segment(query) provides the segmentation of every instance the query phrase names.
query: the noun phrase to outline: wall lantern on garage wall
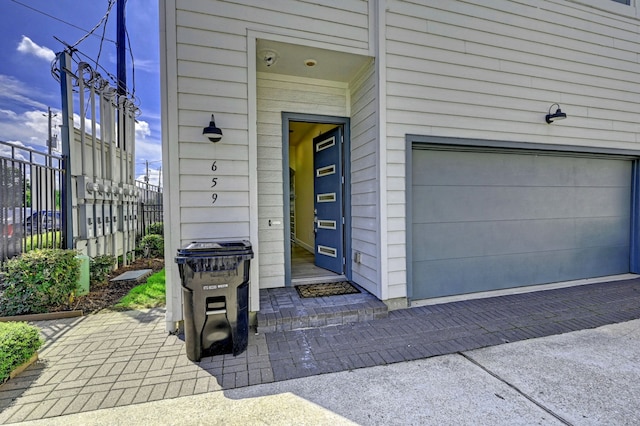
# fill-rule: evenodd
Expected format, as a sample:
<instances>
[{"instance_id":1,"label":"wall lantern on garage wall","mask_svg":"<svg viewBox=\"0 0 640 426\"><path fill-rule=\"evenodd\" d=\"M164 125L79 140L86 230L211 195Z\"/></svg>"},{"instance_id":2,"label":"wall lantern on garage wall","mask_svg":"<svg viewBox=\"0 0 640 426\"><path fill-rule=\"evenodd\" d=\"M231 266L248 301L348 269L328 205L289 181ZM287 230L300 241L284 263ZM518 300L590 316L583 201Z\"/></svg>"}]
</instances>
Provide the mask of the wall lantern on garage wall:
<instances>
[{"instance_id":1,"label":"wall lantern on garage wall","mask_svg":"<svg viewBox=\"0 0 640 426\"><path fill-rule=\"evenodd\" d=\"M553 123L555 121L560 120L568 118L567 117L566 113L562 112L560 108L559 104L555 103L550 106L548 113L545 117L546 122L549 124ZM558 107L557 108L555 112L551 114L551 111L554 106Z\"/></svg>"},{"instance_id":2,"label":"wall lantern on garage wall","mask_svg":"<svg viewBox=\"0 0 640 426\"><path fill-rule=\"evenodd\" d=\"M208 126L203 129L203 135L207 137L211 142L219 142L222 138L222 130L216 127L214 116L212 113L211 120Z\"/></svg>"}]
</instances>

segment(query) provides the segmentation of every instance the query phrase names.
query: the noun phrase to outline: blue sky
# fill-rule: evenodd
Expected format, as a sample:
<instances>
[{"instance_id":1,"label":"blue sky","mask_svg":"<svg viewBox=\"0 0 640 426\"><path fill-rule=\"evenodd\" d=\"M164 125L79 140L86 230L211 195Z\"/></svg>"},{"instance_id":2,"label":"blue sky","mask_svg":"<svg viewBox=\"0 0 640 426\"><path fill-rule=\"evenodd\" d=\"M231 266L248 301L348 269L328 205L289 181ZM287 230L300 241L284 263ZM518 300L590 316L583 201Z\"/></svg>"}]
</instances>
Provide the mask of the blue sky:
<instances>
[{"instance_id":1,"label":"blue sky","mask_svg":"<svg viewBox=\"0 0 640 426\"><path fill-rule=\"evenodd\" d=\"M65 47L56 38L71 45L77 42L103 18L109 5L109 0L2 0L2 9L0 15L0 51L2 55L0 62L0 140L45 150L47 135L47 106L59 115L54 120L54 125L59 123L61 100L59 83L51 76L51 58ZM157 183L161 157L158 0L133 0L126 3L126 22L133 55L133 65L129 54L127 54L128 69L127 84L129 90L135 89L135 95L141 113L136 126L136 177L145 175L145 161L149 161L150 183ZM109 17L98 64L111 74L116 76L116 5L114 4ZM94 66L100 50L102 31L100 27L76 47L84 56L79 58Z\"/></svg>"}]
</instances>

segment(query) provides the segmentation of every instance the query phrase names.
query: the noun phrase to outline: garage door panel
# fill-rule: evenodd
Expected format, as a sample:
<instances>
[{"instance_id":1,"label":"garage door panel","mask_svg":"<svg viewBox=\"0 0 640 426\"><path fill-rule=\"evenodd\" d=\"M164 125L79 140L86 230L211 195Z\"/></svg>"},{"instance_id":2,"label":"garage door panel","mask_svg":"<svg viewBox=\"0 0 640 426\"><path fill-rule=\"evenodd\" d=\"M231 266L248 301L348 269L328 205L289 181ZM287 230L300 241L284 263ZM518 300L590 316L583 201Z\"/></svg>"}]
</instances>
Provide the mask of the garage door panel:
<instances>
[{"instance_id":1,"label":"garage door panel","mask_svg":"<svg viewBox=\"0 0 640 426\"><path fill-rule=\"evenodd\" d=\"M427 180L434 185L451 185L500 186L504 185L505 180L514 186L564 186L568 183L573 185L575 176L572 167L567 168L565 159L545 156L493 153L463 153L452 151L439 151L437 158L431 154L435 151L423 150L414 150L413 155L414 162L422 165L413 171L414 181L423 181ZM495 172L500 169L500 173Z\"/></svg>"},{"instance_id":2,"label":"garage door panel","mask_svg":"<svg viewBox=\"0 0 640 426\"><path fill-rule=\"evenodd\" d=\"M574 188L557 187L553 188L528 187L524 188L512 187L490 187L418 186L413 189L413 218L415 223L460 222L472 221L523 220L557 218L573 218L575 213L576 193Z\"/></svg>"},{"instance_id":3,"label":"garage door panel","mask_svg":"<svg viewBox=\"0 0 640 426\"><path fill-rule=\"evenodd\" d=\"M586 248L576 253L576 263L581 274L586 278L598 277L618 274L629 271L629 244L616 247L598 247ZM577 279L575 278L567 278L570 279Z\"/></svg>"},{"instance_id":4,"label":"garage door panel","mask_svg":"<svg viewBox=\"0 0 640 426\"><path fill-rule=\"evenodd\" d=\"M557 156L530 154L414 150L412 161L412 241L413 295L415 299L548 283L624 273L629 272L629 256L631 189L631 160Z\"/></svg>"},{"instance_id":5,"label":"garage door panel","mask_svg":"<svg viewBox=\"0 0 640 426\"><path fill-rule=\"evenodd\" d=\"M414 261L426 260L503 255L514 253L526 253L538 251L559 250L564 250L576 248L576 225L574 219L544 220L488 222L444 223L414 225L414 235L429 236L425 238L414 238Z\"/></svg>"},{"instance_id":6,"label":"garage door panel","mask_svg":"<svg viewBox=\"0 0 640 426\"><path fill-rule=\"evenodd\" d=\"M628 268L627 247L611 247L574 250L544 252L532 254L517 254L505 256L466 258L415 262L413 273L416 281L414 286L413 299L421 299L470 293L573 280L579 275L585 278L617 274L620 269Z\"/></svg>"},{"instance_id":7,"label":"garage door panel","mask_svg":"<svg viewBox=\"0 0 640 426\"><path fill-rule=\"evenodd\" d=\"M623 215L627 216L630 210L631 194L631 190L629 184L625 187L615 187L575 188L575 204L574 208L575 216L580 217L605 217Z\"/></svg>"},{"instance_id":8,"label":"garage door panel","mask_svg":"<svg viewBox=\"0 0 640 426\"><path fill-rule=\"evenodd\" d=\"M576 247L592 247L615 246L629 246L629 237L630 217L621 216L619 217L586 218L576 219Z\"/></svg>"},{"instance_id":9,"label":"garage door panel","mask_svg":"<svg viewBox=\"0 0 640 426\"><path fill-rule=\"evenodd\" d=\"M573 162L573 172L575 175L575 182L576 186L598 187L623 187L628 186L631 181L631 169L628 165L629 161L611 160L596 158L576 158Z\"/></svg>"},{"instance_id":10,"label":"garage door panel","mask_svg":"<svg viewBox=\"0 0 640 426\"><path fill-rule=\"evenodd\" d=\"M501 255L515 253L529 253L537 251L566 250L588 247L629 246L628 226L630 217L606 217L600 218L496 222L442 223L430 224L415 224L413 230L415 236L428 236L428 238L414 238L414 261Z\"/></svg>"}]
</instances>

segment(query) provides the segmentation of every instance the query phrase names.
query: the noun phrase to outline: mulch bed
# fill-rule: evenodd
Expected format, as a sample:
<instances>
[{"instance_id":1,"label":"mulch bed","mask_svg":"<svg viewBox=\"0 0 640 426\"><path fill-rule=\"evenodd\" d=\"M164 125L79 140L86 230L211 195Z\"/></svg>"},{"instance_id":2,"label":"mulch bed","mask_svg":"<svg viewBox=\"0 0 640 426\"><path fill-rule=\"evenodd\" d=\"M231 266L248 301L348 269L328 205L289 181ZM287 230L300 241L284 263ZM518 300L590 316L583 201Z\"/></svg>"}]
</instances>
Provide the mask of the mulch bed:
<instances>
[{"instance_id":1,"label":"mulch bed","mask_svg":"<svg viewBox=\"0 0 640 426\"><path fill-rule=\"evenodd\" d=\"M86 295L78 297L70 304L51 308L49 312L57 312L73 310L81 310L85 314L93 313L111 306L115 304L133 288L142 283L134 281L119 281L113 282L107 281L107 283L100 285L91 285L90 292ZM129 265L115 270L109 275L108 280L118 276L123 273L131 270L152 269L154 274L164 268L164 259L160 258L139 258Z\"/></svg>"}]
</instances>

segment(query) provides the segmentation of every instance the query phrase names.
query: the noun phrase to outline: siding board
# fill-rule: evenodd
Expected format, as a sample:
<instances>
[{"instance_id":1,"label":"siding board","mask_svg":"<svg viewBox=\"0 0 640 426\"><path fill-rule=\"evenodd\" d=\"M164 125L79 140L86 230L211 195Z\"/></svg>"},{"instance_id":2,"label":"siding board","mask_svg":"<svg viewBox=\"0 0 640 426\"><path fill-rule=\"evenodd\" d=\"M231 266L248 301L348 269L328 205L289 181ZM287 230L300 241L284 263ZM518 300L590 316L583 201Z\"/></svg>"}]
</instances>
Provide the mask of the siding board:
<instances>
[{"instance_id":1,"label":"siding board","mask_svg":"<svg viewBox=\"0 0 640 426\"><path fill-rule=\"evenodd\" d=\"M337 13L330 8L323 7L321 3L313 5L301 3L296 1L281 1L283 8L274 8L274 2L260 2L256 5L247 5L245 1L241 3L210 1L181 2L181 9L196 14L228 19L232 24L225 28L229 31L239 31L243 28L254 27L262 28L271 32L303 28L299 33L304 38L334 43L333 44L366 49L368 42L368 15L344 11ZM203 18L203 29L206 24L207 20ZM188 25L193 25L191 19ZM299 13L304 10L308 12Z\"/></svg>"},{"instance_id":2,"label":"siding board","mask_svg":"<svg viewBox=\"0 0 640 426\"><path fill-rule=\"evenodd\" d=\"M350 82L350 96L352 116L351 125L351 181L352 251L362 253L360 264L352 262L352 280L374 294L381 296L381 288L378 268L380 264L376 240L379 240L378 226L379 214L378 202L380 194L377 189L376 153L378 144L376 114L377 105L376 100L376 82L375 65L372 61Z\"/></svg>"}]
</instances>

